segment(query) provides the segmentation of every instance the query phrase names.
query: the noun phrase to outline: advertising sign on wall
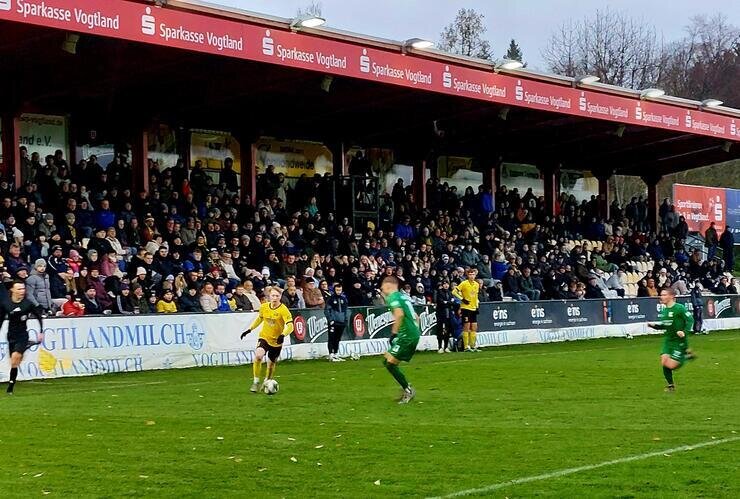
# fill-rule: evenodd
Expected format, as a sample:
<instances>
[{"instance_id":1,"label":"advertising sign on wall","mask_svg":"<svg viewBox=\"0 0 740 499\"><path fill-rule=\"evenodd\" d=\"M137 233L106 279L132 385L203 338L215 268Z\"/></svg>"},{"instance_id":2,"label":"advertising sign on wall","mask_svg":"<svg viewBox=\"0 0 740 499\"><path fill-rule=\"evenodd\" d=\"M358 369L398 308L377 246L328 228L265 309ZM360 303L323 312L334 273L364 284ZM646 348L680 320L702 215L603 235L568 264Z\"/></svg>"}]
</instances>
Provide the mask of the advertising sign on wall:
<instances>
[{"instance_id":1,"label":"advertising sign on wall","mask_svg":"<svg viewBox=\"0 0 740 499\"><path fill-rule=\"evenodd\" d=\"M725 189L726 211L726 220L727 226L731 227L731 232L736 235L740 233L740 190L727 188ZM740 243L740 237L735 237L736 243Z\"/></svg>"},{"instance_id":2,"label":"advertising sign on wall","mask_svg":"<svg viewBox=\"0 0 740 499\"><path fill-rule=\"evenodd\" d=\"M240 180L241 168L241 148L239 143L230 133L226 132L203 130L191 130L191 168L197 160L202 161L205 171L210 175L214 182L214 184L218 184L219 172L223 169L225 160L230 157L233 161L233 168Z\"/></svg>"},{"instance_id":3,"label":"advertising sign on wall","mask_svg":"<svg viewBox=\"0 0 740 499\"><path fill-rule=\"evenodd\" d=\"M45 157L49 155L54 155L57 150L63 150L65 160L69 158L68 135L68 127L67 118L63 116L59 116L24 113L17 118L17 122L19 142L19 146L24 146L28 149L29 155L35 152L39 153L42 164Z\"/></svg>"},{"instance_id":4,"label":"advertising sign on wall","mask_svg":"<svg viewBox=\"0 0 740 499\"><path fill-rule=\"evenodd\" d=\"M260 138L255 145L257 150L256 167L257 174L264 173L269 165L274 166L275 173L282 173L287 177L299 177L304 174L310 177L317 174L333 173L333 157L331 151L323 144L311 142L280 140L269 138Z\"/></svg>"},{"instance_id":5,"label":"advertising sign on wall","mask_svg":"<svg viewBox=\"0 0 740 499\"><path fill-rule=\"evenodd\" d=\"M21 380L178 368L248 364L252 362L259 332L252 332L243 341L239 336L257 315L253 312L243 313L178 314L119 316L99 316L50 318L44 321L44 341L27 351L18 373ZM483 346L491 346L576 340L650 333L644 323L655 321L661 306L655 298L631 299L482 303L479 316L479 343ZM393 317L386 307L353 307L343 334L341 354L377 355L387 350ZM294 332L285 343L280 359L300 360L317 358L327 354L328 322L322 310L293 310ZM703 298L704 318L716 327L728 329L737 327L740 314L740 295L708 296ZM415 306L422 332L418 350L436 349L437 319L434 306ZM0 337L0 382L7 380L9 368L8 345L4 331ZM32 340L38 336L38 322L29 320L29 334ZM689 298L681 297L679 301L686 303Z\"/></svg>"},{"instance_id":6,"label":"advertising sign on wall","mask_svg":"<svg viewBox=\"0 0 740 499\"><path fill-rule=\"evenodd\" d=\"M718 229L723 228L726 223L726 189L720 188L674 184L673 191L673 203L677 213L685 218L690 230L703 234L713 221Z\"/></svg>"}]
</instances>

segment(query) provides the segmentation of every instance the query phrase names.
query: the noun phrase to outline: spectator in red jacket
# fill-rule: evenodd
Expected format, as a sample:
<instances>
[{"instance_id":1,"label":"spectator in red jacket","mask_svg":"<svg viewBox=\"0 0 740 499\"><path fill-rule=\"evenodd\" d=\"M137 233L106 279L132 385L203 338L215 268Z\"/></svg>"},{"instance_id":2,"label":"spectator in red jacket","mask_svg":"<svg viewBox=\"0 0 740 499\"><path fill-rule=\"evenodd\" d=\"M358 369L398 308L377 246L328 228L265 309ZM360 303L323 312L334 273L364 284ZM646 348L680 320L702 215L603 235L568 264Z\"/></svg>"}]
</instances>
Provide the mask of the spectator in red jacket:
<instances>
[{"instance_id":1,"label":"spectator in red jacket","mask_svg":"<svg viewBox=\"0 0 740 499\"><path fill-rule=\"evenodd\" d=\"M85 308L80 299L75 299L73 295L67 294L67 301L63 304L62 308L62 312L63 316L67 317L71 317L82 316L85 314Z\"/></svg>"}]
</instances>

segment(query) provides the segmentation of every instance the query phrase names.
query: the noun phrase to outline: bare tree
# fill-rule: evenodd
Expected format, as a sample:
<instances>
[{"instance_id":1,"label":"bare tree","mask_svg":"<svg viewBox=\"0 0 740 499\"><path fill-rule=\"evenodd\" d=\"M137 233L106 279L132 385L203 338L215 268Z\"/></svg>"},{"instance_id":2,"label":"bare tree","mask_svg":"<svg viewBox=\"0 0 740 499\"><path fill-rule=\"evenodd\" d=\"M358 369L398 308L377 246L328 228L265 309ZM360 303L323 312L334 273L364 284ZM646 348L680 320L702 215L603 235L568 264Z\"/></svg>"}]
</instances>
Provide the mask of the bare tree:
<instances>
[{"instance_id":1,"label":"bare tree","mask_svg":"<svg viewBox=\"0 0 740 499\"><path fill-rule=\"evenodd\" d=\"M491 50L490 41L483 39L487 29L484 23L485 16L477 12L473 9L466 9L462 8L458 13L454 21L445 27L440 36L440 40L438 46L440 49L451 53L491 60L493 56Z\"/></svg>"},{"instance_id":2,"label":"bare tree","mask_svg":"<svg viewBox=\"0 0 740 499\"><path fill-rule=\"evenodd\" d=\"M684 39L672 44L665 71L661 80L661 85L668 93L696 99L718 98L734 105L740 104L740 89L737 82L740 77L740 29L728 23L727 19L722 13L711 17L699 16L692 18L691 23L686 29L687 35Z\"/></svg>"},{"instance_id":3,"label":"bare tree","mask_svg":"<svg viewBox=\"0 0 740 499\"><path fill-rule=\"evenodd\" d=\"M665 52L662 39L653 27L642 20L633 18L626 14L607 9L597 11L593 17L564 23L552 34L543 55L552 72L574 77L586 75L597 75L603 82L633 88L643 88L655 85L660 78L665 64Z\"/></svg>"},{"instance_id":4,"label":"bare tree","mask_svg":"<svg viewBox=\"0 0 740 499\"><path fill-rule=\"evenodd\" d=\"M302 17L306 16L307 17L312 16L321 17L323 11L321 2L311 2L308 6L298 9L297 13L297 17Z\"/></svg>"}]
</instances>

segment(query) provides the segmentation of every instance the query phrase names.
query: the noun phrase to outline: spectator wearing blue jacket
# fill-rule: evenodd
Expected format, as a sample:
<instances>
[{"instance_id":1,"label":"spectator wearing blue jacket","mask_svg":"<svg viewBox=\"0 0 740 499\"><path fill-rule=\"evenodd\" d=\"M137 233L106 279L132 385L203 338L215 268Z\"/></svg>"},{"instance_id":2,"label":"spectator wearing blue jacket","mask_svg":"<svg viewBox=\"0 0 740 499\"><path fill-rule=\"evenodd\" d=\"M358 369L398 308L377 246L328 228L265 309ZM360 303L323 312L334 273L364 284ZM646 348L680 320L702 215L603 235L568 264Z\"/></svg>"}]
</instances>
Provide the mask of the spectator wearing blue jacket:
<instances>
[{"instance_id":1,"label":"spectator wearing blue jacket","mask_svg":"<svg viewBox=\"0 0 740 499\"><path fill-rule=\"evenodd\" d=\"M108 229L107 228L115 226L116 217L114 212L110 208L110 202L106 199L101 200L100 208L95 213L95 227Z\"/></svg>"},{"instance_id":2,"label":"spectator wearing blue jacket","mask_svg":"<svg viewBox=\"0 0 740 499\"><path fill-rule=\"evenodd\" d=\"M480 194L481 210L486 214L491 214L494 210L494 201L492 192L490 188L484 189L481 185L480 189L481 195Z\"/></svg>"},{"instance_id":3,"label":"spectator wearing blue jacket","mask_svg":"<svg viewBox=\"0 0 740 499\"><path fill-rule=\"evenodd\" d=\"M334 285L333 293L325 302L324 314L328 322L328 336L329 360L332 362L337 362L345 360L338 356L340 342L342 334L349 320L349 305L348 300L343 293L343 289L341 284L338 283Z\"/></svg>"},{"instance_id":4,"label":"spectator wearing blue jacket","mask_svg":"<svg viewBox=\"0 0 740 499\"><path fill-rule=\"evenodd\" d=\"M407 215L396 225L394 231L394 235L404 240L408 240L416 238L416 232L414 227L410 225L410 217Z\"/></svg>"}]
</instances>

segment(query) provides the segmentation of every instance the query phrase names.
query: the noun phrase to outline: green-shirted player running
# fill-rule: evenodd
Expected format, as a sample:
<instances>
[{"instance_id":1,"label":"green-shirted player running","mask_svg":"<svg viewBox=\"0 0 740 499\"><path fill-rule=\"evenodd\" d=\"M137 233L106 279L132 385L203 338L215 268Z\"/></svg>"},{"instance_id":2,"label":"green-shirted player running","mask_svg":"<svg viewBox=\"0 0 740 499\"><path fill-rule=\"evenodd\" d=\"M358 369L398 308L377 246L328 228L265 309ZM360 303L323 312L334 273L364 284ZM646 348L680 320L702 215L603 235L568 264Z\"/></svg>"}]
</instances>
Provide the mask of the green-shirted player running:
<instances>
[{"instance_id":1,"label":"green-shirted player running","mask_svg":"<svg viewBox=\"0 0 740 499\"><path fill-rule=\"evenodd\" d=\"M403 394L398 404L408 404L416 395L415 389L408 382L404 374L399 367L401 361L410 362L415 352L421 333L418 318L408 297L399 292L399 280L394 276L386 276L381 283L381 291L385 297L386 303L392 312L394 320L392 327L392 339L390 349L386 352L383 363L386 368L403 389Z\"/></svg>"},{"instance_id":2,"label":"green-shirted player running","mask_svg":"<svg viewBox=\"0 0 740 499\"><path fill-rule=\"evenodd\" d=\"M688 347L687 335L693 328L693 315L686 310L685 305L675 302L675 292L670 287L661 291L660 300L664 307L660 313L658 323L649 323L648 326L654 329L664 331L664 338L661 353L661 360L664 376L668 384L664 391L675 392L673 377L673 371L681 367L685 361L694 359L695 355Z\"/></svg>"}]
</instances>

